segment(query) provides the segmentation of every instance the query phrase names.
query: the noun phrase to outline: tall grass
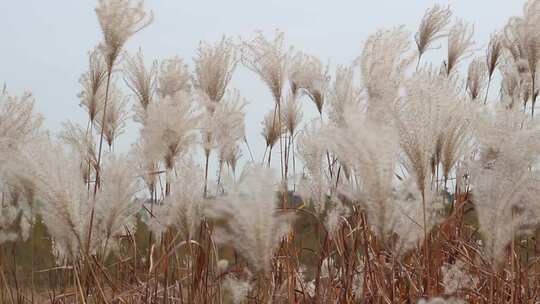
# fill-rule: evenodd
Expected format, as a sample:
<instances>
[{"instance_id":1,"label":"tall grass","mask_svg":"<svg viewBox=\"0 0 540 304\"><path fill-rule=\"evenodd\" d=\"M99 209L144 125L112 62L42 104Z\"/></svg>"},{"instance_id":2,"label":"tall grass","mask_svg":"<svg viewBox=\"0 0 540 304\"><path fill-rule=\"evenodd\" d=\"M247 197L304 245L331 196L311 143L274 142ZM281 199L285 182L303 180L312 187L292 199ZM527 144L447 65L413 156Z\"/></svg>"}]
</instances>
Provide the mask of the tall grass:
<instances>
[{"instance_id":1,"label":"tall grass","mask_svg":"<svg viewBox=\"0 0 540 304\"><path fill-rule=\"evenodd\" d=\"M87 112L87 121L66 123L56 136L44 129L30 93L15 97L4 88L0 94L0 170L2 197L0 209L0 303L456 303L535 303L540 301L540 124L534 112L538 92L537 73L540 50L540 0L527 1L522 16L510 18L506 26L493 34L485 51L474 46L474 29L462 20L452 22L450 8L435 6L427 10L414 35L401 26L379 30L368 37L359 56L349 65L333 66L289 46L282 31L269 38L257 31L254 39L237 41L226 37L215 43L201 42L192 69L178 56L146 65L142 50L130 56L122 48L133 35L150 25L153 17L140 0L100 0L95 11L104 37L89 54L88 69L80 78L80 106ZM238 65L244 65L267 86L273 102L261 125L266 147L264 155L252 155L245 131L245 112L247 101L229 84ZM115 143L126 127L127 118L136 121L139 137L126 154L115 152ZM424 55L439 42L448 48L444 58L427 63ZM318 110L315 118L303 114L303 100ZM215 178L209 173L210 163L218 165ZM494 80L501 78L499 95Z\"/></svg>"}]
</instances>

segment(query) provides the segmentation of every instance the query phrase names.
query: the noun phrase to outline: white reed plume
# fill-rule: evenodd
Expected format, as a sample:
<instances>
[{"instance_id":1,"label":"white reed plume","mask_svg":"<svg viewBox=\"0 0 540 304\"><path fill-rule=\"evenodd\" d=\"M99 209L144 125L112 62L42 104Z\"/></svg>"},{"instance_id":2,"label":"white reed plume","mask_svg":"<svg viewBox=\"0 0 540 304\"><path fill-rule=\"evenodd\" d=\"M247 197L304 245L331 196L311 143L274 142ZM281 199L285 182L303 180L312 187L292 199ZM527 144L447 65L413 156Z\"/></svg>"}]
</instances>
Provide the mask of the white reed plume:
<instances>
[{"instance_id":1,"label":"white reed plume","mask_svg":"<svg viewBox=\"0 0 540 304\"><path fill-rule=\"evenodd\" d=\"M158 85L157 92L162 99L168 96L173 96L180 91L184 91L189 92L191 89L191 75L187 66L180 57L176 56L172 58L164 60L161 63L157 79Z\"/></svg>"},{"instance_id":2,"label":"white reed plume","mask_svg":"<svg viewBox=\"0 0 540 304\"><path fill-rule=\"evenodd\" d=\"M188 93L184 92L179 92L175 96L166 98L150 105L147 112L146 124L142 131L143 136L147 138L149 147L152 149L157 158L163 160L167 169L172 169L177 161L186 154L195 140L195 131L199 124L199 119L192 104L192 100Z\"/></svg>"},{"instance_id":3,"label":"white reed plume","mask_svg":"<svg viewBox=\"0 0 540 304\"><path fill-rule=\"evenodd\" d=\"M0 244L7 242L12 242L16 240L19 236L16 230L17 224L16 222L20 213L20 210L18 206L12 204L8 205L4 203L4 205L0 209ZM5 190L2 191L4 194Z\"/></svg>"},{"instance_id":4,"label":"white reed plume","mask_svg":"<svg viewBox=\"0 0 540 304\"><path fill-rule=\"evenodd\" d=\"M102 131L109 148L112 148L114 140L119 136L125 132L125 123L128 118L127 105L128 107L128 97L123 95L119 88L114 85L110 87L109 95L108 108L105 117L105 121L103 121L103 117L98 116L95 122L97 129Z\"/></svg>"},{"instance_id":5,"label":"white reed plume","mask_svg":"<svg viewBox=\"0 0 540 304\"><path fill-rule=\"evenodd\" d=\"M37 134L41 126L43 118L34 112L34 100L31 93L25 93L19 97L9 95L5 88L0 93L0 150L6 151L23 146L31 141Z\"/></svg>"},{"instance_id":6,"label":"white reed plume","mask_svg":"<svg viewBox=\"0 0 540 304\"><path fill-rule=\"evenodd\" d=\"M299 186L298 192L307 206L310 201L317 214L322 214L325 210L327 201L329 197L332 184L329 173L325 171L325 158L329 143L329 138L327 138L323 132L320 120L315 119L299 132L297 142L297 153L304 166L306 171L303 176Z\"/></svg>"},{"instance_id":7,"label":"white reed plume","mask_svg":"<svg viewBox=\"0 0 540 304\"><path fill-rule=\"evenodd\" d=\"M112 68L124 45L129 38L147 26L152 22L153 16L144 10L144 1L124 0L99 0L98 6L95 10L103 35L103 42L100 46L101 51L103 52L109 74Z\"/></svg>"},{"instance_id":8,"label":"white reed plume","mask_svg":"<svg viewBox=\"0 0 540 304\"><path fill-rule=\"evenodd\" d=\"M260 166L248 164L244 168L237 181L228 186L229 190L225 196L218 197L216 203L212 204L209 213L212 217L222 218L226 221L224 227L218 227L216 231L216 242L232 245L240 254L246 258L252 268L258 271L266 272L270 270L273 253L282 238L289 230L291 219L290 215L277 212L277 187L278 183L271 169L264 168Z\"/></svg>"},{"instance_id":9,"label":"white reed plume","mask_svg":"<svg viewBox=\"0 0 540 304\"><path fill-rule=\"evenodd\" d=\"M454 169L458 161L467 155L473 147L471 139L473 134L474 121L476 117L475 113L477 112L475 105L472 105L464 100L456 99L452 105L451 101L447 104L443 114L446 113L441 119L442 126L437 140L435 162L440 162L445 185L449 178L452 170Z\"/></svg>"},{"instance_id":10,"label":"white reed plume","mask_svg":"<svg viewBox=\"0 0 540 304\"><path fill-rule=\"evenodd\" d=\"M222 158L224 162L226 162L230 169L232 170L233 176L236 176L236 171L238 163L238 162L243 155L239 144L234 145L230 146L225 151L226 153L221 157L219 158Z\"/></svg>"},{"instance_id":11,"label":"white reed plume","mask_svg":"<svg viewBox=\"0 0 540 304\"><path fill-rule=\"evenodd\" d=\"M92 174L91 170L97 171L97 151L93 139L88 134L83 127L68 121L63 123L63 128L59 134L59 139L71 149L71 152L76 154L81 161L81 166L85 166L85 170L82 171L84 180L88 183L91 183Z\"/></svg>"},{"instance_id":12,"label":"white reed plume","mask_svg":"<svg viewBox=\"0 0 540 304\"><path fill-rule=\"evenodd\" d=\"M489 113L478 123L477 138L480 144L480 155L471 168L473 198L478 215L480 229L486 241L485 246L486 254L495 267L504 259L504 247L512 240L514 235L527 232L538 223L539 209L535 202L540 194L540 175L535 166L540 159L540 128L538 124L525 118L524 114L517 109L507 109L500 106L493 113ZM501 226L501 222L507 223Z\"/></svg>"},{"instance_id":13,"label":"white reed plume","mask_svg":"<svg viewBox=\"0 0 540 304\"><path fill-rule=\"evenodd\" d=\"M90 215L94 202L85 182L83 179L85 167L81 165L80 158L75 154L66 153L61 146L44 139L40 144L35 146L22 156L19 164L21 172L25 172L27 176L31 178L37 189L37 197L40 202L39 211L48 230L55 243L58 257L74 258L79 256L79 251L86 245ZM91 252L95 252L100 239L93 237L89 243Z\"/></svg>"},{"instance_id":14,"label":"white reed plume","mask_svg":"<svg viewBox=\"0 0 540 304\"><path fill-rule=\"evenodd\" d=\"M487 72L487 67L483 58L475 58L470 64L468 69L467 84L467 91L470 97L473 101L480 97L487 85L486 81L489 76Z\"/></svg>"},{"instance_id":15,"label":"white reed plume","mask_svg":"<svg viewBox=\"0 0 540 304\"><path fill-rule=\"evenodd\" d=\"M450 7L443 7L437 4L426 11L422 19L417 32L415 35L415 40L418 51L418 66L422 56L431 46L435 41L447 35L445 28L449 25L452 14Z\"/></svg>"},{"instance_id":16,"label":"white reed plume","mask_svg":"<svg viewBox=\"0 0 540 304\"><path fill-rule=\"evenodd\" d=\"M249 293L252 288L251 284L247 281L240 280L231 275L227 275L223 283L223 287L230 292L230 299L233 304L239 304L244 303L244 300L248 298Z\"/></svg>"},{"instance_id":17,"label":"white reed plume","mask_svg":"<svg viewBox=\"0 0 540 304\"><path fill-rule=\"evenodd\" d=\"M247 101L240 95L238 90L233 90L228 92L220 103L209 103L202 101L203 106L208 106L212 108L203 112L202 117L203 148L208 151L218 148L220 150L229 144L232 144L239 140L243 139L245 131L245 108Z\"/></svg>"},{"instance_id":18,"label":"white reed plume","mask_svg":"<svg viewBox=\"0 0 540 304\"><path fill-rule=\"evenodd\" d=\"M270 163L272 150L274 146L278 141L285 131L285 128L280 123L276 111L272 110L266 114L262 122L263 130L262 128L261 134L264 138L266 143L266 148L269 152L268 163Z\"/></svg>"},{"instance_id":19,"label":"white reed plume","mask_svg":"<svg viewBox=\"0 0 540 304\"><path fill-rule=\"evenodd\" d=\"M437 152L437 146L438 138L442 130L441 119L445 112L449 102L456 102L452 97L458 93L449 90L442 90L449 87L445 84L447 80L431 70L421 70L413 75L413 76L405 85L406 89L405 98L401 100L397 106L396 125L399 135L399 141L405 157L403 161L405 166L409 173L417 179L417 186L423 193L429 183Z\"/></svg>"},{"instance_id":20,"label":"white reed plume","mask_svg":"<svg viewBox=\"0 0 540 304\"><path fill-rule=\"evenodd\" d=\"M354 109L360 107L361 96L359 89L355 88L354 83L354 71L352 67L342 66L338 66L336 70L336 75L334 81L330 90L329 89L328 104L329 104L327 108L329 120L335 125L339 127L343 127L345 121L344 116L349 109Z\"/></svg>"},{"instance_id":21,"label":"white reed plume","mask_svg":"<svg viewBox=\"0 0 540 304\"><path fill-rule=\"evenodd\" d=\"M467 304L467 302L463 300L454 298L450 298L446 299L439 297L435 297L433 298L428 299L430 300L420 299L418 303L419 304Z\"/></svg>"},{"instance_id":22,"label":"white reed plume","mask_svg":"<svg viewBox=\"0 0 540 304\"><path fill-rule=\"evenodd\" d=\"M510 60L506 60L500 65L499 69L502 78L501 83L501 88L502 98L510 100L508 105L512 107L522 100L522 87L523 83L522 78L515 65Z\"/></svg>"},{"instance_id":23,"label":"white reed plume","mask_svg":"<svg viewBox=\"0 0 540 304\"><path fill-rule=\"evenodd\" d=\"M104 169L102 175L102 185L96 197L95 208L93 235L100 240L101 253L106 254L117 242L113 242L127 231L134 232L135 224L135 215L140 209L140 205L134 200L134 196L139 190L133 162L128 156L111 156L104 161Z\"/></svg>"},{"instance_id":24,"label":"white reed plume","mask_svg":"<svg viewBox=\"0 0 540 304\"><path fill-rule=\"evenodd\" d=\"M19 172L19 167L13 163L19 160L17 156L11 156L9 164L4 164L0 165L0 190L2 194L2 203L0 206L0 243L20 240L26 241L30 235L31 229L35 221L36 189L34 182L23 172Z\"/></svg>"},{"instance_id":25,"label":"white reed plume","mask_svg":"<svg viewBox=\"0 0 540 304\"><path fill-rule=\"evenodd\" d=\"M317 57L306 55L302 53L298 53L291 61L289 81L291 89L293 95L298 95L298 91L300 90L308 96L315 105L320 115L322 115L323 108L330 79L328 68Z\"/></svg>"},{"instance_id":26,"label":"white reed plume","mask_svg":"<svg viewBox=\"0 0 540 304\"><path fill-rule=\"evenodd\" d=\"M154 207L154 216L151 220L151 227L153 231L157 235L169 228L173 228L178 230L182 234L183 240L191 240L196 234L204 213L205 203L202 186L204 181L201 168L190 162L179 166L177 173L172 184L171 194L164 199L163 203Z\"/></svg>"},{"instance_id":27,"label":"white reed plume","mask_svg":"<svg viewBox=\"0 0 540 304\"><path fill-rule=\"evenodd\" d=\"M393 195L393 205L391 210L387 215L388 232L392 232L399 236L396 242L393 245L396 253L403 254L416 247L420 241L424 240L424 245L426 242L425 237L443 218L444 210L445 206L443 197L428 189L424 192L421 192L413 178L410 177L398 186Z\"/></svg>"},{"instance_id":28,"label":"white reed plume","mask_svg":"<svg viewBox=\"0 0 540 304\"><path fill-rule=\"evenodd\" d=\"M144 123L145 113L149 106L153 102L157 84L157 63L154 61L148 69L145 65L143 55L141 50L134 56L127 56L127 60L124 66L124 78L126 85L130 88L138 102L135 107L135 113L134 120L138 122Z\"/></svg>"},{"instance_id":29,"label":"white reed plume","mask_svg":"<svg viewBox=\"0 0 540 304\"><path fill-rule=\"evenodd\" d=\"M465 263L459 260L453 264L448 264L443 266L441 270L443 278L442 279L442 283L444 287L444 293L448 295L452 295L460 292L465 289L473 289L476 284L477 279L467 272Z\"/></svg>"},{"instance_id":30,"label":"white reed plume","mask_svg":"<svg viewBox=\"0 0 540 304\"><path fill-rule=\"evenodd\" d=\"M486 104L491 83L492 78L496 68L498 67L501 61L503 55L504 47L502 36L499 32L495 32L497 33L492 34L486 51L486 63L488 75L488 83L484 100L484 104Z\"/></svg>"},{"instance_id":31,"label":"white reed plume","mask_svg":"<svg viewBox=\"0 0 540 304\"><path fill-rule=\"evenodd\" d=\"M247 104L246 100L242 98L237 90L235 90L227 94L216 108L213 117L215 121L215 129L212 133L215 135L218 152L218 156L220 163L226 162L229 159L239 143L241 141L245 138L245 108Z\"/></svg>"},{"instance_id":32,"label":"white reed plume","mask_svg":"<svg viewBox=\"0 0 540 304\"><path fill-rule=\"evenodd\" d=\"M138 175L141 177L145 184L150 195L151 200L155 199L157 181L157 177L159 173L159 161L161 160L157 154L153 152L153 148L150 144L151 140L143 135L139 139L132 149L132 153L134 154Z\"/></svg>"},{"instance_id":33,"label":"white reed plume","mask_svg":"<svg viewBox=\"0 0 540 304\"><path fill-rule=\"evenodd\" d=\"M473 38L474 32L474 28L468 24L462 21L458 21L455 25L453 25L449 32L448 38L448 42L447 57L445 64L445 70L447 75L449 75L454 71L456 66L464 59L472 54L471 48L474 44Z\"/></svg>"},{"instance_id":34,"label":"white reed plume","mask_svg":"<svg viewBox=\"0 0 540 304\"><path fill-rule=\"evenodd\" d=\"M537 29L540 23L540 1L532 0L525 3L522 17L514 17L510 19L504 30L505 46L510 52L521 72L528 73L531 84L529 88L530 92L528 95L532 104L532 108L531 115L534 116L534 107L538 93L537 74L540 61L540 34ZM526 105L528 100L524 100Z\"/></svg>"},{"instance_id":35,"label":"white reed plume","mask_svg":"<svg viewBox=\"0 0 540 304\"><path fill-rule=\"evenodd\" d=\"M20 97L10 96L4 87L0 92L0 187L3 199L0 208L0 243L17 239L19 235L24 241L27 237L35 216L33 208L36 202L35 184L29 176L20 170L20 155L31 146L37 143L44 136L41 127L43 118L35 112L33 99L31 93L25 93Z\"/></svg>"},{"instance_id":36,"label":"white reed plume","mask_svg":"<svg viewBox=\"0 0 540 304\"><path fill-rule=\"evenodd\" d=\"M338 191L353 202L360 205L366 211L369 224L385 246L390 244L386 242L392 239L393 234L399 236L393 244L396 252L403 253L412 248L424 235L423 206L423 198L422 193L416 185L413 178L409 177L404 181L400 181L396 178L395 170L398 163L400 150L398 134L392 125L373 120L365 113L358 109L348 111L345 117L345 128L331 128L327 137L332 146L332 149L344 167L348 168L350 184L341 186ZM427 191L424 198L429 202L427 210L426 231L430 230L438 220L438 212L441 205L434 197L431 192Z\"/></svg>"},{"instance_id":37,"label":"white reed plume","mask_svg":"<svg viewBox=\"0 0 540 304\"><path fill-rule=\"evenodd\" d=\"M205 42L200 43L197 56L195 59L195 70L194 85L197 89L206 94L211 101L215 103L220 102L226 92L227 87L232 77L238 62L238 54L237 47L230 38L223 37L220 42L213 45Z\"/></svg>"},{"instance_id":38,"label":"white reed plume","mask_svg":"<svg viewBox=\"0 0 540 304\"><path fill-rule=\"evenodd\" d=\"M296 97L292 94L288 94L283 107L282 118L282 122L288 133L292 137L294 137L297 129L302 119L303 115L301 104Z\"/></svg>"},{"instance_id":39,"label":"white reed plume","mask_svg":"<svg viewBox=\"0 0 540 304\"><path fill-rule=\"evenodd\" d=\"M80 77L79 82L82 87L81 92L77 95L80 99L80 105L86 109L91 124L97 116L98 113L102 110L105 91L105 83L107 75L107 70L102 55L97 48L89 53L88 65L88 70Z\"/></svg>"},{"instance_id":40,"label":"white reed plume","mask_svg":"<svg viewBox=\"0 0 540 304\"><path fill-rule=\"evenodd\" d=\"M243 43L242 55L241 59L244 65L257 74L268 87L271 92L275 102L279 103L282 97L282 91L285 83L292 50L285 47L283 32L276 31L273 40L269 40L260 32L256 32L256 36L252 41Z\"/></svg>"},{"instance_id":41,"label":"white reed plume","mask_svg":"<svg viewBox=\"0 0 540 304\"><path fill-rule=\"evenodd\" d=\"M212 150L217 149L217 154L221 170L222 165L230 161L236 163L236 157L240 155L238 148L239 142L245 138L245 107L248 103L240 95L238 90L232 90L225 95L219 103L214 102L207 99L199 99L202 103L206 110L201 114L201 122L202 144L205 155L205 196L208 176L208 167L210 154Z\"/></svg>"},{"instance_id":42,"label":"white reed plume","mask_svg":"<svg viewBox=\"0 0 540 304\"><path fill-rule=\"evenodd\" d=\"M402 28L395 28L391 30L380 30L369 37L365 44L361 55L359 61L363 85L366 89L368 97L368 110L372 115L381 116L389 111L391 104L397 96L400 85L403 83L405 70L409 66L413 59L411 56L404 56L410 47L409 38L409 33Z\"/></svg>"}]
</instances>

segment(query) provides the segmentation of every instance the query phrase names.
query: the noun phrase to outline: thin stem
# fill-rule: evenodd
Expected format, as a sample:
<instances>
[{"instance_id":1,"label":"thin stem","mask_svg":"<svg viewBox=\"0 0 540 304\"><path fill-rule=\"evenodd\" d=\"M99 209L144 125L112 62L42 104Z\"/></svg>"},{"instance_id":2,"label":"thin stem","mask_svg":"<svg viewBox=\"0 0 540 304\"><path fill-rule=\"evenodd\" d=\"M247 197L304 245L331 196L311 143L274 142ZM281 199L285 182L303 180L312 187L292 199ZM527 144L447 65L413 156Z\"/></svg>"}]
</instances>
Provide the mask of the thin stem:
<instances>
[{"instance_id":1,"label":"thin stem","mask_svg":"<svg viewBox=\"0 0 540 304\"><path fill-rule=\"evenodd\" d=\"M207 191L208 179L209 159L210 151L209 149L205 151L205 167L204 184L204 194L203 194L206 199L207 195Z\"/></svg>"},{"instance_id":2,"label":"thin stem","mask_svg":"<svg viewBox=\"0 0 540 304\"><path fill-rule=\"evenodd\" d=\"M108 70L106 86L103 113L103 125L101 129L100 135L100 139L98 156L96 168L96 173L93 196L94 200L91 212L87 243L86 250L87 255L91 247L90 246L92 229L94 219L95 207L95 200L99 183L100 183L100 163L101 159L105 125L106 118L106 114L108 99L110 83L112 71L112 64Z\"/></svg>"},{"instance_id":3,"label":"thin stem","mask_svg":"<svg viewBox=\"0 0 540 304\"><path fill-rule=\"evenodd\" d=\"M490 88L491 81L492 79L492 75L489 75L487 87L485 96L484 101L484 105L486 105L487 104L487 100Z\"/></svg>"}]
</instances>

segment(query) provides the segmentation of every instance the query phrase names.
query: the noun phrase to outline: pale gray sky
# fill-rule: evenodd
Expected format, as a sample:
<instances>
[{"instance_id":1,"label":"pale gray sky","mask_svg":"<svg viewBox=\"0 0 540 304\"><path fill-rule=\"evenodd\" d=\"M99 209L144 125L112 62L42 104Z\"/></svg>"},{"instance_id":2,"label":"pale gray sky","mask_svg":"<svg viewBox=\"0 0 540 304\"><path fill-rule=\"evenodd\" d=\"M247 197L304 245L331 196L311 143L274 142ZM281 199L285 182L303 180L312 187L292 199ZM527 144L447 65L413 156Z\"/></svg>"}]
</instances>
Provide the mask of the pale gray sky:
<instances>
[{"instance_id":1,"label":"pale gray sky","mask_svg":"<svg viewBox=\"0 0 540 304\"><path fill-rule=\"evenodd\" d=\"M333 65L349 63L360 53L363 42L369 34L381 28L402 25L414 33L425 10L436 3L451 5L455 16L475 24L475 39L478 47L485 46L492 31L502 28L510 16L521 14L523 0L460 0L450 1L414 0L378 0L374 1L358 0L345 1L299 0L232 0L228 1L147 0L146 7L154 12L155 20L150 26L130 40L127 46L127 51L135 51L141 46L147 60L162 59L178 55L191 63L200 40L217 41L222 35L252 37L254 30L261 30L271 35L276 27L286 32L287 42L295 48L317 56ZM61 122L68 119L85 123L85 115L76 96L79 89L78 79L87 67L87 51L98 43L101 36L94 12L96 0L0 0L0 9L2 15L0 22L0 84L5 82L13 95L28 89L34 93L38 110L46 117L46 126L57 131ZM254 149L256 158L260 159L264 149L263 140L260 136L260 122L266 112L272 108L271 94L255 75L243 68L239 68L232 83L250 103L247 114L247 137ZM137 135L136 125L130 124L128 132L120 138L119 149L124 150ZM431 55L440 63L441 50L434 50ZM306 104L304 108L313 109L312 104Z\"/></svg>"}]
</instances>

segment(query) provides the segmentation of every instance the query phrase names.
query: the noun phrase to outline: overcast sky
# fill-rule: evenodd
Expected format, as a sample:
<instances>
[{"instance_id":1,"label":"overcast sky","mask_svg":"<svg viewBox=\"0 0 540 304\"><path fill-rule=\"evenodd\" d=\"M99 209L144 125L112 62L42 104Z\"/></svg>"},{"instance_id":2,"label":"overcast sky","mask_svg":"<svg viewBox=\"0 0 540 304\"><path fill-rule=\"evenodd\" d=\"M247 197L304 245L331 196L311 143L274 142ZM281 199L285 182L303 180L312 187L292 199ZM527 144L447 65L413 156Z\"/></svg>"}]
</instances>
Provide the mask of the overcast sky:
<instances>
[{"instance_id":1,"label":"overcast sky","mask_svg":"<svg viewBox=\"0 0 540 304\"><path fill-rule=\"evenodd\" d=\"M191 64L199 42L205 40L213 42L219 40L222 35L252 37L255 29L271 34L276 27L286 32L287 42L295 48L317 56L333 65L350 63L360 52L363 42L369 34L381 28L402 25L414 33L425 10L436 3L451 5L455 16L474 24L476 45L481 48L487 44L490 33L502 27L510 16L521 14L523 0L466 0L444 1L416 0L375 0L328 1L316 0L267 0L263 1L245 0L214 1L206 0L189 1L179 0L146 0L146 7L154 12L155 20L150 26L129 41L126 49L133 52L141 47L148 62L154 59L162 59L178 55ZM47 128L57 131L61 123L68 119L85 123L85 114L78 104L79 77L87 67L87 52L100 41L101 36L94 12L96 0L0 0L0 84L5 82L13 95L28 90L34 93L38 110L45 115ZM247 136L255 151L255 157L260 158L264 149L263 139L259 136L261 119L273 106L270 93L256 76L245 69L239 68L232 83L250 103L247 112ZM130 123L128 132L120 138L118 149L125 150L137 135L137 126ZM437 50L432 52L432 56L439 56ZM305 108L313 108L312 104L306 104Z\"/></svg>"}]
</instances>

